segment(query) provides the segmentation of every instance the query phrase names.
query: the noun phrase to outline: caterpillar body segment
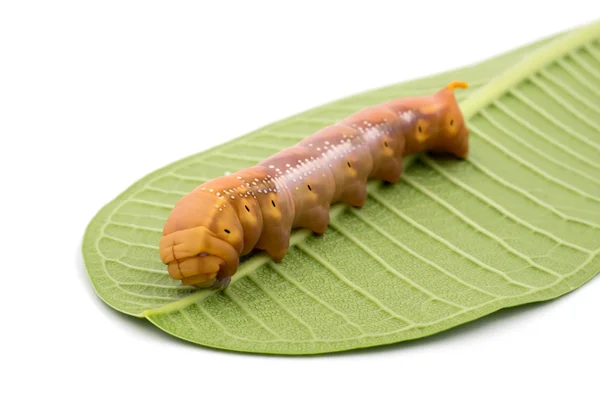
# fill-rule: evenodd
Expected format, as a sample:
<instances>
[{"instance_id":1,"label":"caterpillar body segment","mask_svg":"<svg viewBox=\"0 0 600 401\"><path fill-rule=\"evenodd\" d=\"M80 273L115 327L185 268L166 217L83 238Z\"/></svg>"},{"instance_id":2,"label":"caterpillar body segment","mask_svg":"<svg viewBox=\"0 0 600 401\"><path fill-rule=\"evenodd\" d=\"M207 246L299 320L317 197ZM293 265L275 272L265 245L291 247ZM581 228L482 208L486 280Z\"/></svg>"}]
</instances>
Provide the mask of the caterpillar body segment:
<instances>
[{"instance_id":1,"label":"caterpillar body segment","mask_svg":"<svg viewBox=\"0 0 600 401\"><path fill-rule=\"evenodd\" d=\"M325 232L329 222L329 208L339 201L359 208L366 202L366 181L373 179L396 183L402 174L402 160L405 155L421 152L447 153L463 159L468 155L468 130L453 93L454 88L467 88L467 83L455 81L432 95L397 99L364 109L330 126L324 128L295 145L272 156L255 166L205 182L179 201L167 219L160 242L160 255L172 278L197 287L226 287L237 270L240 257L256 249L265 250L274 260L279 261L284 257L289 247L292 228L307 228L318 234Z\"/></svg>"}]
</instances>

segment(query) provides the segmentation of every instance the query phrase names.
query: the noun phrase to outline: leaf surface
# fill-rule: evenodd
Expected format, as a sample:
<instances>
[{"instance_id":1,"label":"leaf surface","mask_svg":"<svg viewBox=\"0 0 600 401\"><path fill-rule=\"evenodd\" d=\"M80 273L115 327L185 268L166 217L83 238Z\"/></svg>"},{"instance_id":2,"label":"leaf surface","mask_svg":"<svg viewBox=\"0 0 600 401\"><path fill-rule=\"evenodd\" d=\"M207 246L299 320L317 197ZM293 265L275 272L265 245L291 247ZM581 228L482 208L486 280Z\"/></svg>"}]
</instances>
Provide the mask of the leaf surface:
<instances>
[{"instance_id":1,"label":"leaf surface","mask_svg":"<svg viewBox=\"0 0 600 401\"><path fill-rule=\"evenodd\" d=\"M147 318L166 332L189 341L213 347L248 352L291 354L314 354L380 345L431 335L507 307L554 298L580 286L600 271L600 24L594 24L525 47L469 67L431 77L366 92L293 116L213 149L183 159L144 177L107 205L91 220L83 242L84 262L96 292L108 305L124 313ZM326 234L316 238L304 230L293 233L292 247L282 263L276 264L260 253L244 261L226 292L193 289L171 279L159 258L157 246L166 217L178 199L204 181L252 165L353 112L396 97L429 94L453 80L466 80L472 88L457 93L471 132L471 154L466 161L436 159L425 155L409 159L401 182L395 185L369 184L369 200L362 210L338 205L332 208L332 223Z\"/></svg>"}]
</instances>

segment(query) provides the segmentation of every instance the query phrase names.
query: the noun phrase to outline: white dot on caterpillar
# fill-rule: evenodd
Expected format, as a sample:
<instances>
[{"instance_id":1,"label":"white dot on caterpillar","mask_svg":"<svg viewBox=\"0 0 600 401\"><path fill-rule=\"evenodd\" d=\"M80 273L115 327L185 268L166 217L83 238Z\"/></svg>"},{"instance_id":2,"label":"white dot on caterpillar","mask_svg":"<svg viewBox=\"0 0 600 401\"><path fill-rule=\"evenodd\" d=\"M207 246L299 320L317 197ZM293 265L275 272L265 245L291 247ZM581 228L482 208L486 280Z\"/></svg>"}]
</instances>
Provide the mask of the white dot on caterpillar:
<instances>
[{"instance_id":1,"label":"white dot on caterpillar","mask_svg":"<svg viewBox=\"0 0 600 401\"><path fill-rule=\"evenodd\" d=\"M224 210L221 208L219 208L219 211L222 212Z\"/></svg>"},{"instance_id":2,"label":"white dot on caterpillar","mask_svg":"<svg viewBox=\"0 0 600 401\"><path fill-rule=\"evenodd\" d=\"M321 148L319 147L318 146L316 150L318 151L321 151Z\"/></svg>"},{"instance_id":3,"label":"white dot on caterpillar","mask_svg":"<svg viewBox=\"0 0 600 401\"><path fill-rule=\"evenodd\" d=\"M275 166L273 165L269 165L269 168L275 168Z\"/></svg>"},{"instance_id":4,"label":"white dot on caterpillar","mask_svg":"<svg viewBox=\"0 0 600 401\"><path fill-rule=\"evenodd\" d=\"M242 177L241 176L237 176L237 179L242 180Z\"/></svg>"},{"instance_id":5,"label":"white dot on caterpillar","mask_svg":"<svg viewBox=\"0 0 600 401\"><path fill-rule=\"evenodd\" d=\"M290 168L288 167L292 166L288 163L286 165L286 167Z\"/></svg>"},{"instance_id":6,"label":"white dot on caterpillar","mask_svg":"<svg viewBox=\"0 0 600 401\"><path fill-rule=\"evenodd\" d=\"M325 141L325 144L329 145L330 144L329 141Z\"/></svg>"},{"instance_id":7,"label":"white dot on caterpillar","mask_svg":"<svg viewBox=\"0 0 600 401\"><path fill-rule=\"evenodd\" d=\"M211 188L210 190L209 188L209 192L213 192L215 191Z\"/></svg>"},{"instance_id":8,"label":"white dot on caterpillar","mask_svg":"<svg viewBox=\"0 0 600 401\"><path fill-rule=\"evenodd\" d=\"M222 193L218 192L215 194L219 197L222 195L220 194Z\"/></svg>"},{"instance_id":9,"label":"white dot on caterpillar","mask_svg":"<svg viewBox=\"0 0 600 401\"><path fill-rule=\"evenodd\" d=\"M311 143L307 145L310 147L311 147L314 145Z\"/></svg>"}]
</instances>

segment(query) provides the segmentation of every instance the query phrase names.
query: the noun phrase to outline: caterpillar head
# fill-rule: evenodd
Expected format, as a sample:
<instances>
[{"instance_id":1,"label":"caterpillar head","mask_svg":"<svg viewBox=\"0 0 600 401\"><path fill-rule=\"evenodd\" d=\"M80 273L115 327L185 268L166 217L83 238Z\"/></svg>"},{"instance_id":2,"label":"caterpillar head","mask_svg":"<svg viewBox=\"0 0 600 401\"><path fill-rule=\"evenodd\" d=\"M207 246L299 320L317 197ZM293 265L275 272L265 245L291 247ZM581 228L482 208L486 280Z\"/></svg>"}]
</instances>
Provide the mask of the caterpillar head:
<instances>
[{"instance_id":1,"label":"caterpillar head","mask_svg":"<svg viewBox=\"0 0 600 401\"><path fill-rule=\"evenodd\" d=\"M236 272L243 245L243 230L233 206L225 199L218 196L207 187L200 187L181 199L174 207L165 224L159 246L161 260L168 265L168 271L173 279L182 280L182 284L204 287L215 284L220 285L227 285L231 276Z\"/></svg>"},{"instance_id":2,"label":"caterpillar head","mask_svg":"<svg viewBox=\"0 0 600 401\"><path fill-rule=\"evenodd\" d=\"M433 95L434 100L437 107L437 117L438 133L431 150L437 152L449 153L461 158L467 157L469 150L469 141L468 143L469 132L460 109L453 92L454 88L460 88L464 89L468 88L467 82L454 81Z\"/></svg>"}]
</instances>

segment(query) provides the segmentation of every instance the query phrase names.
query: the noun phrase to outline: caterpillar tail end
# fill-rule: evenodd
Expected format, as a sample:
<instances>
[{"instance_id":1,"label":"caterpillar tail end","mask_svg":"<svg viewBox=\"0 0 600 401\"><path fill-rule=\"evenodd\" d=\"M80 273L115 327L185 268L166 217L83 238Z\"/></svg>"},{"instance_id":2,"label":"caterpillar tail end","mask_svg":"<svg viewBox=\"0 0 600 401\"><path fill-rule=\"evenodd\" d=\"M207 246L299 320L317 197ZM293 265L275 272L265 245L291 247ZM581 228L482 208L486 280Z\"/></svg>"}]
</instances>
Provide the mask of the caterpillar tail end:
<instances>
[{"instance_id":1,"label":"caterpillar tail end","mask_svg":"<svg viewBox=\"0 0 600 401\"><path fill-rule=\"evenodd\" d=\"M452 90L456 89L457 88L464 89L468 89L469 86L467 82L461 81L451 81L446 87L447 89Z\"/></svg>"}]
</instances>

